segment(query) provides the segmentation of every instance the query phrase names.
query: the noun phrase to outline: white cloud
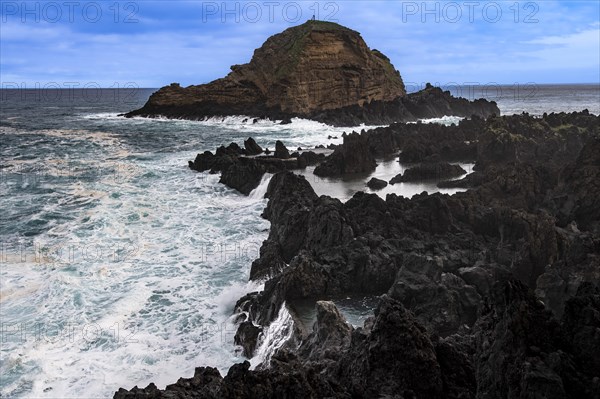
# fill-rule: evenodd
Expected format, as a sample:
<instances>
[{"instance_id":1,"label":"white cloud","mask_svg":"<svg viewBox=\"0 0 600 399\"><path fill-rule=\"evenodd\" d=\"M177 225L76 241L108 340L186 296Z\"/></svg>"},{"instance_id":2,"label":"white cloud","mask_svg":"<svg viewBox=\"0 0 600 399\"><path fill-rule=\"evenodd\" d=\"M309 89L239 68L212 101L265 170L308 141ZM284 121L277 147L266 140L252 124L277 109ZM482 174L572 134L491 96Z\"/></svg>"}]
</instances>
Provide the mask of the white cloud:
<instances>
[{"instance_id":1,"label":"white cloud","mask_svg":"<svg viewBox=\"0 0 600 399\"><path fill-rule=\"evenodd\" d=\"M74 81L103 81L109 85L116 80L137 82L141 86L159 86L175 81L185 85L203 83L227 74L230 65L248 62L254 50L271 35L289 27L289 23L279 18L273 23L264 20L259 23L222 23L218 20L204 24L192 8L182 19L182 24L141 15L139 24L106 27L103 33L84 31L78 25L42 24L36 25L2 24L2 81L8 76L17 77L22 81ZM514 24L509 15L497 24L479 23L421 23L419 18L403 22L398 3L361 2L343 2L336 17L340 23L360 32L369 46L380 50L389 56L406 81L488 81L511 82L516 80L527 81L533 78L571 81L568 70L572 75L584 68L591 70L600 68L600 22L589 23L589 13L565 12L563 4L549 1L540 4L539 24ZM574 31L575 26L588 26L584 30ZM536 72L548 71L543 77ZM547 36L550 25L553 33Z\"/></svg>"},{"instance_id":2,"label":"white cloud","mask_svg":"<svg viewBox=\"0 0 600 399\"><path fill-rule=\"evenodd\" d=\"M524 42L526 44L538 45L542 47L526 53L533 60L537 61L540 66L553 68L572 67L576 68L598 66L600 67L600 28L592 28L568 35L554 36L547 36Z\"/></svg>"},{"instance_id":3,"label":"white cloud","mask_svg":"<svg viewBox=\"0 0 600 399\"><path fill-rule=\"evenodd\" d=\"M4 43L11 41L44 42L62 37L70 31L65 27L60 25L47 23L40 23L36 25L26 24L16 21L3 21L1 27L1 36Z\"/></svg>"}]
</instances>

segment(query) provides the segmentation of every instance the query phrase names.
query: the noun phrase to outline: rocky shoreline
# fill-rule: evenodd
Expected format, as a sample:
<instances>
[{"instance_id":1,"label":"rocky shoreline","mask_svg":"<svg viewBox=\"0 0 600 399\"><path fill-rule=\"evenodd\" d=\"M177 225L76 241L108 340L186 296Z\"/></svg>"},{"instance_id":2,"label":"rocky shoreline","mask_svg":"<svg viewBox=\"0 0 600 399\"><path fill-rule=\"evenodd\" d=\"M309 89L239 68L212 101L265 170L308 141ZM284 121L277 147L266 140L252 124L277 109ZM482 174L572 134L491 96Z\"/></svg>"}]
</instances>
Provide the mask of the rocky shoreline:
<instances>
[{"instance_id":1,"label":"rocky shoreline","mask_svg":"<svg viewBox=\"0 0 600 399\"><path fill-rule=\"evenodd\" d=\"M452 126L399 123L365 132L344 135L344 143L327 156L309 151L290 152L279 142L273 156L266 156L250 138L243 148L234 143L213 153L199 154L189 168L221 174L221 182L246 194L258 185L264 173L274 173L265 195L269 200L263 216L272 223L269 234L251 268L251 280L265 280L265 290L243 296L235 307L240 321L236 341L250 358L261 341L261 336L285 307L294 322L291 338L254 371L247 362L232 366L224 378L212 367L197 367L195 375L159 390L153 385L115 392L115 398L373 398L600 398L600 179L600 118L585 111L569 114L494 116L487 119L475 117ZM374 194L357 193L345 203L327 196L318 197L306 179L291 170L317 164L316 173L333 176L372 170L377 157L398 155L400 161L420 163L417 175L448 172L447 162L475 161L475 172L460 180L443 182L439 185L469 188L452 196L422 193L409 199L389 193L385 200ZM330 300L336 296L352 297L366 294L381 295L378 307L362 327L352 328ZM313 326L304 326L294 304L314 302L317 320Z\"/></svg>"},{"instance_id":2,"label":"rocky shoreline","mask_svg":"<svg viewBox=\"0 0 600 399\"><path fill-rule=\"evenodd\" d=\"M267 107L261 102L251 106L237 106L230 103L174 104L156 104L152 97L143 108L123 114L127 117L140 117L197 120L203 121L211 118L246 115L249 120L267 119L285 124L291 122L291 118L304 118L328 124L333 126L386 125L397 122L412 122L422 119L439 118L449 115L467 117L474 115L484 118L494 114L500 115L500 111L495 102L482 99L471 101L464 98L455 97L448 91L444 91L427 83L425 88L417 92L403 95L389 101L375 100L359 105L350 105L337 108L307 112L295 112L283 110L279 107ZM172 92L187 90L175 84L161 89L155 95L179 98L185 94L176 94Z\"/></svg>"}]
</instances>

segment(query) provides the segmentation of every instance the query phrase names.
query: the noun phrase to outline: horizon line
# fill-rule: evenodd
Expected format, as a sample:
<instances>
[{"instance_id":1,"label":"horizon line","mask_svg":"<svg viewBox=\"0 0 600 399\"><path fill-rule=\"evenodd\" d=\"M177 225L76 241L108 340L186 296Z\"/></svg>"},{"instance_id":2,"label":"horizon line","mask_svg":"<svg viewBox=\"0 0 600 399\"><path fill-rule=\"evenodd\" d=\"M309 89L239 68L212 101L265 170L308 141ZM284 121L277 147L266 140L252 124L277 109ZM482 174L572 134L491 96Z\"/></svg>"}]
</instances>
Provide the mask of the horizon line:
<instances>
[{"instance_id":1,"label":"horizon line","mask_svg":"<svg viewBox=\"0 0 600 399\"><path fill-rule=\"evenodd\" d=\"M455 84L451 81L449 84L441 85L431 84L435 87L491 87L495 86L538 85L556 86L579 85L596 85L600 86L600 81L596 82L579 82L575 83L571 82L541 82L520 82L504 83L492 82L484 84ZM150 87L113 87L38 87L34 88L22 87L0 87L0 90L100 90L135 90L139 89L143 90L158 89L169 86L171 83L162 86ZM200 83L181 87L199 86L209 83ZM423 86L431 82L423 82Z\"/></svg>"}]
</instances>

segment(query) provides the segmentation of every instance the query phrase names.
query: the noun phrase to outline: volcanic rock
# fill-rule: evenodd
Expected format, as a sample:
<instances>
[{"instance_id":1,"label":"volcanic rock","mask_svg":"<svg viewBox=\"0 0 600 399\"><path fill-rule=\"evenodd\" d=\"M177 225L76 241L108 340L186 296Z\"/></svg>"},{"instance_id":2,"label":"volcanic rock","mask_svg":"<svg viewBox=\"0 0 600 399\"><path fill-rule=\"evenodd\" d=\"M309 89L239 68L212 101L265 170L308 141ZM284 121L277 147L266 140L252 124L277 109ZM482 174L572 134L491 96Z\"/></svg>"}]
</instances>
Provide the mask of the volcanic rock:
<instances>
[{"instance_id":1,"label":"volcanic rock","mask_svg":"<svg viewBox=\"0 0 600 399\"><path fill-rule=\"evenodd\" d=\"M455 333L464 325L471 326L475 323L479 306L481 302L481 298L474 287L469 286L460 278L452 274L442 272L441 259L426 258L413 254L407 254L403 260L403 266L398 273L395 283L390 290L389 295L403 303L416 317L420 322L434 332L442 336L446 336Z\"/></svg>"},{"instance_id":2,"label":"volcanic rock","mask_svg":"<svg viewBox=\"0 0 600 399\"><path fill-rule=\"evenodd\" d=\"M176 84L164 87L154 94L143 108L128 115L162 115L172 117L200 118L217 115L262 115L277 116L287 122L291 116L309 117L317 111L338 109L352 105L361 106L374 100L389 101L406 94L405 88L399 73L385 56L378 51L369 49L359 33L334 23L321 21L308 21L303 24L286 30L269 38L255 53L249 64L232 66L230 75L204 85L183 88Z\"/></svg>"},{"instance_id":3,"label":"volcanic rock","mask_svg":"<svg viewBox=\"0 0 600 399\"><path fill-rule=\"evenodd\" d=\"M240 158L229 167L223 171L219 182L225 184L228 186L235 189L247 196L252 190L258 186L266 170L265 166L252 159L244 158Z\"/></svg>"},{"instance_id":4,"label":"volcanic rock","mask_svg":"<svg viewBox=\"0 0 600 399\"><path fill-rule=\"evenodd\" d=\"M380 397L384 395L391 397L400 393L402 397L425 398L443 398L442 376L433 345L425 330L400 303L384 295L375 313L375 319L370 333L365 337L358 333L352 335L352 348L341 361L341 379L349 386L355 397Z\"/></svg>"},{"instance_id":5,"label":"volcanic rock","mask_svg":"<svg viewBox=\"0 0 600 399\"><path fill-rule=\"evenodd\" d=\"M598 348L597 331L594 338L588 334L600 324L598 295L583 296L569 300L568 315L561 325L528 290L522 283L514 281L504 284L496 284L488 303L476 326L477 353L475 357L478 394L482 397L498 398L505 397L537 397L541 395L547 398L573 398L586 397L593 398L600 394L600 382L597 377L598 367L597 361L592 359L591 353L597 353ZM583 354L577 344L582 342L586 349L594 351ZM583 311L583 315L572 313L575 309ZM595 319L588 318L591 313ZM572 333L579 328L578 333Z\"/></svg>"},{"instance_id":6,"label":"volcanic rock","mask_svg":"<svg viewBox=\"0 0 600 399\"><path fill-rule=\"evenodd\" d=\"M394 184L400 182L408 182L432 179L445 179L459 176L466 173L464 169L458 165L438 162L439 163L426 163L415 166L408 169L403 174L399 174L390 180L390 184Z\"/></svg>"},{"instance_id":7,"label":"volcanic rock","mask_svg":"<svg viewBox=\"0 0 600 399\"><path fill-rule=\"evenodd\" d=\"M316 321L313 327L313 331L302 344L299 350L299 355L304 358L312 361L319 360L330 359L335 360L340 358L343 350L348 349L351 340L352 328L347 322L333 303L326 301L316 301Z\"/></svg>"},{"instance_id":8,"label":"volcanic rock","mask_svg":"<svg viewBox=\"0 0 600 399\"><path fill-rule=\"evenodd\" d=\"M367 186L373 190L380 190L386 187L389 184L385 181L380 179L374 178L372 178L367 184Z\"/></svg>"},{"instance_id":9,"label":"volcanic rock","mask_svg":"<svg viewBox=\"0 0 600 399\"><path fill-rule=\"evenodd\" d=\"M468 155L477 165L476 178L469 179L470 190L452 195L421 193L409 199L391 193L384 198L360 192L344 203L328 196L317 196L307 180L284 169L293 160L257 159L263 167L282 168L272 179L267 190L268 205L263 215L272 223L269 235L252 267L251 279L266 279L263 290L243 296L234 307L240 323L236 341L250 355L256 344L257 329L270 327L284 305L292 318L291 338L255 371L247 362L232 366L224 379L215 368L199 368L192 379L182 379L160 391L152 384L145 389L119 390L114 397L238 398L243 397L280 398L470 398L600 398L599 332L600 328L600 238L598 234L597 194L599 117L584 112L532 118L528 115L462 121L457 125L398 124L362 133L362 146L353 148L352 159L364 160L387 151L405 151L409 145L419 150L411 153L424 163L446 162ZM340 297L356 299L382 295L373 316L367 318L363 327L350 327L332 302ZM201 154L191 166L216 171L245 163L244 149L232 145L219 148L216 154ZM317 320L310 334L296 310L308 302L316 303ZM348 158L323 161L340 170ZM343 154L354 144L351 140L334 151ZM537 152L541 158L528 158Z\"/></svg>"},{"instance_id":10,"label":"volcanic rock","mask_svg":"<svg viewBox=\"0 0 600 399\"><path fill-rule=\"evenodd\" d=\"M263 152L262 148L260 147L252 137L249 137L248 139L244 141L244 146L248 155L257 155Z\"/></svg>"},{"instance_id":11,"label":"volcanic rock","mask_svg":"<svg viewBox=\"0 0 600 399\"><path fill-rule=\"evenodd\" d=\"M434 90L428 86L418 94L406 95L405 87L399 73L384 54L368 47L358 32L334 23L312 20L272 36L256 51L248 64L232 66L229 75L206 84L184 87L174 83L155 92L142 108L128 113L127 117L138 116L179 118L200 120L216 116L247 115L259 116L290 123L292 117L302 117L337 125L355 126L361 123L379 124L447 115L469 116L473 114L487 116L500 113L495 103L482 100L474 102L454 98L438 89Z\"/></svg>"},{"instance_id":12,"label":"volcanic rock","mask_svg":"<svg viewBox=\"0 0 600 399\"><path fill-rule=\"evenodd\" d=\"M240 325L234 337L234 342L239 345L243 346L243 355L249 358L253 356L255 349L257 345L259 336L262 332L262 328L255 326L252 322L248 321L243 321Z\"/></svg>"},{"instance_id":13,"label":"volcanic rock","mask_svg":"<svg viewBox=\"0 0 600 399\"><path fill-rule=\"evenodd\" d=\"M275 151L274 156L275 158L286 159L290 158L290 154L288 150L285 146L281 141L277 140L275 146Z\"/></svg>"},{"instance_id":14,"label":"volcanic rock","mask_svg":"<svg viewBox=\"0 0 600 399\"><path fill-rule=\"evenodd\" d=\"M376 167L376 163L373 155L368 149L366 135L355 133L345 136L342 146L338 148L318 166L314 169L314 174L318 176L327 177L342 176L342 175L366 172L372 172Z\"/></svg>"},{"instance_id":15,"label":"volcanic rock","mask_svg":"<svg viewBox=\"0 0 600 399\"><path fill-rule=\"evenodd\" d=\"M264 173L275 173L286 170L301 169L319 161L325 155L318 155L312 152L307 152L295 158L291 157L286 147L281 141L277 141L275 156L247 156L259 154L262 150L251 137L250 138L244 142L244 150L234 142L226 147L222 146L217 149L214 155L209 151L197 155L196 160L187 162L190 168L200 172L209 171L213 173L221 172L220 182L237 190L241 193L247 195L258 186Z\"/></svg>"}]
</instances>

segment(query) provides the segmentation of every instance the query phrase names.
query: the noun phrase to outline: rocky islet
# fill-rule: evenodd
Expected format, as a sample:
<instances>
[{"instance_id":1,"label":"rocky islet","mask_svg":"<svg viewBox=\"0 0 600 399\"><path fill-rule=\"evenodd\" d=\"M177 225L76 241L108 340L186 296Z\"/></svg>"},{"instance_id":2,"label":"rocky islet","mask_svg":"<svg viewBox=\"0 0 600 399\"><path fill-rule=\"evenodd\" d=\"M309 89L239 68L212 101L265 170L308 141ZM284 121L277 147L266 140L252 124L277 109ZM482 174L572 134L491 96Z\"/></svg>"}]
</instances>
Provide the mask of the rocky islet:
<instances>
[{"instance_id":1,"label":"rocky islet","mask_svg":"<svg viewBox=\"0 0 600 399\"><path fill-rule=\"evenodd\" d=\"M356 126L362 124L384 124L453 115L468 117L474 114L483 117L500 112L496 104L482 99L474 101L452 97L449 93L428 84L421 92L407 94L400 74L385 55L378 50L369 48L359 33L335 23L313 20L286 30L269 38L255 53L248 64L234 65L227 76L206 84L182 87L176 82L155 92L141 109L128 112L125 116L163 117L196 120L235 115L249 115L254 122L260 117L289 123L293 117L305 118L340 126Z\"/></svg>"}]
</instances>

